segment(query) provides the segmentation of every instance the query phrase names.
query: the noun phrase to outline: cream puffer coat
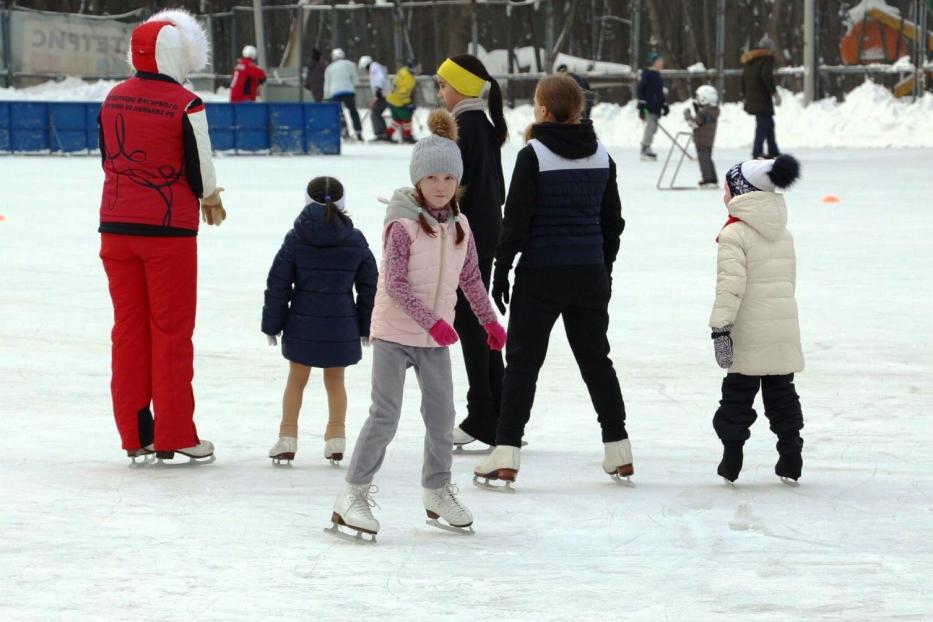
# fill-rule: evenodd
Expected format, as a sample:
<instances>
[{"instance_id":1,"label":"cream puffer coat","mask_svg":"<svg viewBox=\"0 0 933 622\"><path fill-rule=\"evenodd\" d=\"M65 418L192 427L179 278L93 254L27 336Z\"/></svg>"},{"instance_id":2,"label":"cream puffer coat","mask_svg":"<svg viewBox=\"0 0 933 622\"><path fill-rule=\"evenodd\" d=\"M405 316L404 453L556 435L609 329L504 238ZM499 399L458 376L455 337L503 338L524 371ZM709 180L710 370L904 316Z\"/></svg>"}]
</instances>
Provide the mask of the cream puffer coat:
<instances>
[{"instance_id":1,"label":"cream puffer coat","mask_svg":"<svg viewBox=\"0 0 933 622\"><path fill-rule=\"evenodd\" d=\"M783 196L772 192L757 191L734 197L728 204L728 214L741 220L728 225L719 233L718 267L716 297L710 320L710 328L719 328L732 324L734 361L728 372L749 375L781 375L802 371L804 366L795 296L796 276L796 262L793 237L786 228L787 212Z\"/></svg>"}]
</instances>

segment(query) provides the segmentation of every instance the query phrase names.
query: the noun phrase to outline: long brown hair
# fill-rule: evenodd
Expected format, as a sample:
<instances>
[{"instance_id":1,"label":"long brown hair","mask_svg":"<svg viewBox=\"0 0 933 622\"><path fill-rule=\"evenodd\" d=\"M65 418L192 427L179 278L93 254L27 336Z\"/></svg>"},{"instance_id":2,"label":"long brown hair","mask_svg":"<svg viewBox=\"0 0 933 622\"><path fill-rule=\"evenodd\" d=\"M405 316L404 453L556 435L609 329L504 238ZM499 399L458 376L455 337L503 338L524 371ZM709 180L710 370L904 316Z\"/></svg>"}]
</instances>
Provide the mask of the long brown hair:
<instances>
[{"instance_id":1,"label":"long brown hair","mask_svg":"<svg viewBox=\"0 0 933 622\"><path fill-rule=\"evenodd\" d=\"M325 218L327 222L332 223L336 217L345 224L353 225L351 219L336 204L344 195L344 189L341 183L333 177L321 176L315 178L310 181L307 187L307 193L310 198L317 203L324 205L325 209Z\"/></svg>"},{"instance_id":2,"label":"long brown hair","mask_svg":"<svg viewBox=\"0 0 933 622\"><path fill-rule=\"evenodd\" d=\"M459 221L460 212L459 205L459 200L463 194L463 187L459 187L454 195L448 204L451 210L451 214L455 221L456 235L456 244L458 245L462 243L465 237L465 232ZM423 231L431 237L436 237L437 234L433 227L429 224L422 211L418 216L419 223ZM416 186L416 197L417 201L422 208L426 208L428 204L420 188Z\"/></svg>"},{"instance_id":3,"label":"long brown hair","mask_svg":"<svg viewBox=\"0 0 933 622\"><path fill-rule=\"evenodd\" d=\"M585 106L585 99L582 89L574 79L566 75L558 74L543 78L536 86L535 97L537 104L545 106L556 122L562 124L575 124L580 122L580 116ZM534 137L534 124L525 131L525 138L526 142Z\"/></svg>"}]
</instances>

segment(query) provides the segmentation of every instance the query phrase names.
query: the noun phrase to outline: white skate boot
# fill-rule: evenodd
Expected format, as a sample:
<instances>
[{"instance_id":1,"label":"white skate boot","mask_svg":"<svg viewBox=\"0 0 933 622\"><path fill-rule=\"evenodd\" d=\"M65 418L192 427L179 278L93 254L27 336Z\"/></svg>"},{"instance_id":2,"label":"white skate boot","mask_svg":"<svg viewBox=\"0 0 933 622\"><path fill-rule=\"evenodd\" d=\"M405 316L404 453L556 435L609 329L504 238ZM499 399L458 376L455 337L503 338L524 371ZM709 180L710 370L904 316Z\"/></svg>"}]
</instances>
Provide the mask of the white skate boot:
<instances>
[{"instance_id":1,"label":"white skate boot","mask_svg":"<svg viewBox=\"0 0 933 622\"><path fill-rule=\"evenodd\" d=\"M324 456L333 465L337 466L344 456L346 446L346 442L345 438L333 438L325 441Z\"/></svg>"},{"instance_id":2,"label":"white skate boot","mask_svg":"<svg viewBox=\"0 0 933 622\"><path fill-rule=\"evenodd\" d=\"M135 450L127 450L127 455L131 460L129 467L134 468L150 465L155 461L155 452L153 444L150 444ZM139 458L140 462L137 462L137 458Z\"/></svg>"},{"instance_id":3,"label":"white skate boot","mask_svg":"<svg viewBox=\"0 0 933 622\"><path fill-rule=\"evenodd\" d=\"M465 507L457 497L459 491L456 485L449 483L443 487L435 489L423 488L422 498L428 518L425 524L444 530L459 534L472 535L474 532L471 526L473 522L473 517L469 509ZM447 524L439 522L437 518L442 518Z\"/></svg>"},{"instance_id":4,"label":"white skate boot","mask_svg":"<svg viewBox=\"0 0 933 622\"><path fill-rule=\"evenodd\" d=\"M480 444L475 445L472 449L465 449L466 445L476 442L476 439L457 426L453 430L454 455L476 455L487 454L492 451L492 447L480 447Z\"/></svg>"},{"instance_id":5,"label":"white skate boot","mask_svg":"<svg viewBox=\"0 0 933 622\"><path fill-rule=\"evenodd\" d=\"M619 441L604 443L604 447L605 455L603 463L603 470L611 477L620 483L632 486L631 477L634 473L632 453L629 439L624 439Z\"/></svg>"},{"instance_id":6,"label":"white skate boot","mask_svg":"<svg viewBox=\"0 0 933 622\"><path fill-rule=\"evenodd\" d=\"M375 537L379 529L379 522L374 518L371 508L377 505L372 496L379 490L374 484L354 485L345 482L336 499L331 519L332 526L323 530L339 538L358 543L375 543ZM338 526L342 526L355 530L356 536L341 531ZM363 537L364 533L372 535L368 539Z\"/></svg>"},{"instance_id":7,"label":"white skate boot","mask_svg":"<svg viewBox=\"0 0 933 622\"><path fill-rule=\"evenodd\" d=\"M215 461L214 450L214 445L210 441L202 440L198 445L191 447L169 450L162 450L156 451L157 464L164 465L163 460L172 460L176 452L189 458L188 463L181 463L185 465L210 464Z\"/></svg>"},{"instance_id":8,"label":"white skate boot","mask_svg":"<svg viewBox=\"0 0 933 622\"><path fill-rule=\"evenodd\" d=\"M481 463L474 468L474 476L473 481L476 486L498 492L515 492L511 485L515 481L520 465L520 447L502 445L494 448L491 454ZM504 480L505 486L498 486L490 483L491 480Z\"/></svg>"},{"instance_id":9,"label":"white skate boot","mask_svg":"<svg viewBox=\"0 0 933 622\"><path fill-rule=\"evenodd\" d=\"M273 464L277 466L286 465L290 465L296 454L297 450L297 437L280 436L278 440L269 452L269 456L272 460Z\"/></svg>"}]
</instances>

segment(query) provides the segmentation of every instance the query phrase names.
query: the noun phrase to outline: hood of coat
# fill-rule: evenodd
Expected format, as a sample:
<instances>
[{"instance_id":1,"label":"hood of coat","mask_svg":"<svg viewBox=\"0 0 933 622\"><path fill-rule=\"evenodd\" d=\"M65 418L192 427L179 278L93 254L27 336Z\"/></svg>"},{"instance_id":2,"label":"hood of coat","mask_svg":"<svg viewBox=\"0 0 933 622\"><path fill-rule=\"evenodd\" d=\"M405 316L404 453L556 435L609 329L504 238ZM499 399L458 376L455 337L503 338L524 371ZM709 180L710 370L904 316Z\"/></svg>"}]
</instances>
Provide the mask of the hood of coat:
<instances>
[{"instance_id":1,"label":"hood of coat","mask_svg":"<svg viewBox=\"0 0 933 622\"><path fill-rule=\"evenodd\" d=\"M184 82L192 72L197 71L206 66L208 61L209 47L206 33L194 16L184 10L167 10L158 13L133 30L128 54L130 65L137 71L141 72L166 75L179 82Z\"/></svg>"},{"instance_id":2,"label":"hood of coat","mask_svg":"<svg viewBox=\"0 0 933 622\"><path fill-rule=\"evenodd\" d=\"M728 213L750 226L767 239L772 240L778 239L786 229L787 223L787 211L783 195L772 192L760 191L754 191L732 198L728 205Z\"/></svg>"},{"instance_id":3,"label":"hood of coat","mask_svg":"<svg viewBox=\"0 0 933 622\"><path fill-rule=\"evenodd\" d=\"M408 187L395 189L391 199L386 202L383 198L382 202L387 203L386 215L384 221L384 225L400 219L418 220L420 210L429 224L433 226L439 225L438 220L431 214L430 210L422 208L417 199L417 192L414 188Z\"/></svg>"},{"instance_id":4,"label":"hood of coat","mask_svg":"<svg viewBox=\"0 0 933 622\"><path fill-rule=\"evenodd\" d=\"M532 135L552 152L564 158L571 159L579 159L591 156L596 153L598 146L597 138L591 121L587 120L577 124L543 123L532 125Z\"/></svg>"},{"instance_id":5,"label":"hood of coat","mask_svg":"<svg viewBox=\"0 0 933 622\"><path fill-rule=\"evenodd\" d=\"M753 49L746 52L741 56L741 63L746 64L760 58L772 58L772 50L760 48L761 49Z\"/></svg>"},{"instance_id":6,"label":"hood of coat","mask_svg":"<svg viewBox=\"0 0 933 622\"><path fill-rule=\"evenodd\" d=\"M307 205L294 222L294 228L298 236L310 244L317 246L336 246L344 244L354 231L352 224L345 222L341 218L334 217L333 221L328 222L325 215L325 205L313 202Z\"/></svg>"}]
</instances>

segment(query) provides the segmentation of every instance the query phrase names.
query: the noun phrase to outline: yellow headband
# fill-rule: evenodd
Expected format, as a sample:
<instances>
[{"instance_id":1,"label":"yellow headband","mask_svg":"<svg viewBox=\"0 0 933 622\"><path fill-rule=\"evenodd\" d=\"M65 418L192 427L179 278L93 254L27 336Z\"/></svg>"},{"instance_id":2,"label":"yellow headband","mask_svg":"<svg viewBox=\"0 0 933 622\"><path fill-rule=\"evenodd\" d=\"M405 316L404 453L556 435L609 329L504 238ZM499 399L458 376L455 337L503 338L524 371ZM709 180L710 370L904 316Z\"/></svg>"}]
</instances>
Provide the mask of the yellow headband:
<instances>
[{"instance_id":1,"label":"yellow headband","mask_svg":"<svg viewBox=\"0 0 933 622\"><path fill-rule=\"evenodd\" d=\"M479 97L485 84L485 80L465 69L450 59L446 59L437 70L437 75L457 91L469 97Z\"/></svg>"}]
</instances>

